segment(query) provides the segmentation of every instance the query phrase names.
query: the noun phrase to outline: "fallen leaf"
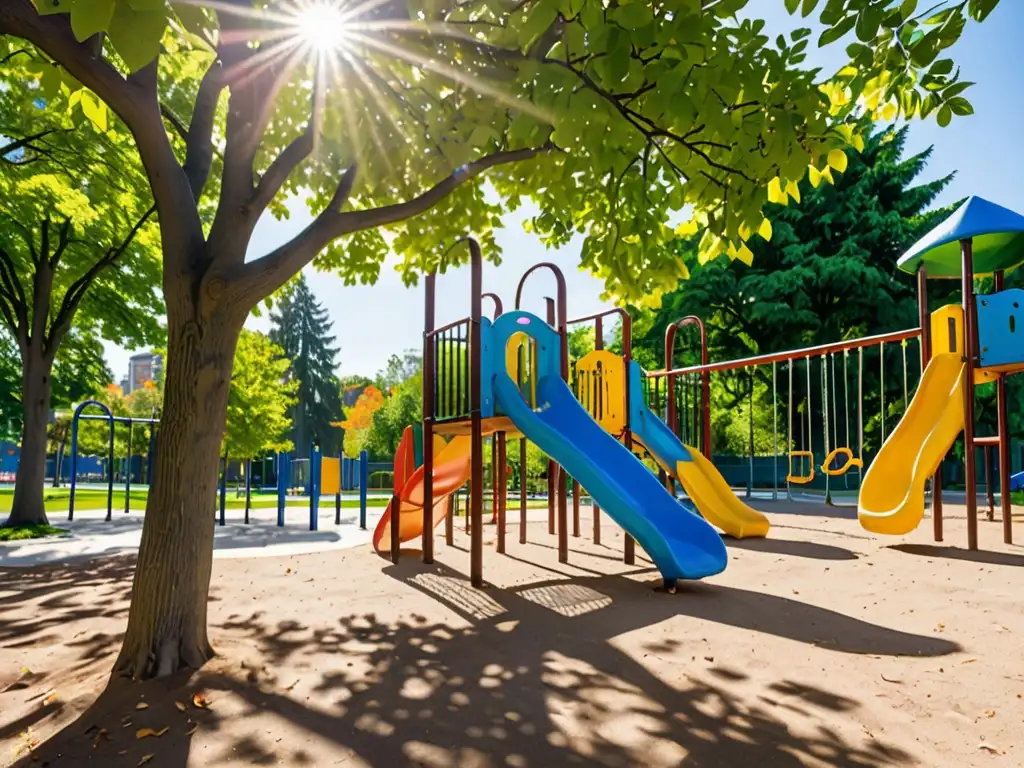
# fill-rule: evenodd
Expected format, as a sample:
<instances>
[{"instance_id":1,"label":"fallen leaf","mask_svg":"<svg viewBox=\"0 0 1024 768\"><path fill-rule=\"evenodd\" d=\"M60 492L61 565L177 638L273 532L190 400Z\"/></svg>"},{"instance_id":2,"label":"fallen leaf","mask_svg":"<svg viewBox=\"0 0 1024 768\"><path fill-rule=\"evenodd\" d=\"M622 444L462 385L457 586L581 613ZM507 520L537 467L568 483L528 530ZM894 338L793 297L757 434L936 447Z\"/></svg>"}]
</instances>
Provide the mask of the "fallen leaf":
<instances>
[{"instance_id":1,"label":"fallen leaf","mask_svg":"<svg viewBox=\"0 0 1024 768\"><path fill-rule=\"evenodd\" d=\"M978 749L986 751L992 754L1000 755L1004 753L999 748L994 745L983 742L978 744Z\"/></svg>"},{"instance_id":2,"label":"fallen leaf","mask_svg":"<svg viewBox=\"0 0 1024 768\"><path fill-rule=\"evenodd\" d=\"M978 659L976 658L971 658L963 661L961 664L968 664L973 663L978 661Z\"/></svg>"},{"instance_id":3,"label":"fallen leaf","mask_svg":"<svg viewBox=\"0 0 1024 768\"><path fill-rule=\"evenodd\" d=\"M141 701L136 704L135 710L141 710L148 709L149 705L145 702Z\"/></svg>"},{"instance_id":4,"label":"fallen leaf","mask_svg":"<svg viewBox=\"0 0 1024 768\"><path fill-rule=\"evenodd\" d=\"M50 689L44 696L41 703L42 706L45 706L52 702L56 697L56 692L54 689Z\"/></svg>"},{"instance_id":5,"label":"fallen leaf","mask_svg":"<svg viewBox=\"0 0 1024 768\"><path fill-rule=\"evenodd\" d=\"M186 735L189 736L193 735L198 729L200 724L196 723L191 728L186 731Z\"/></svg>"},{"instance_id":6,"label":"fallen leaf","mask_svg":"<svg viewBox=\"0 0 1024 768\"><path fill-rule=\"evenodd\" d=\"M192 700L193 704L198 708L207 708L210 703L209 699L202 693L198 693L193 695Z\"/></svg>"},{"instance_id":7,"label":"fallen leaf","mask_svg":"<svg viewBox=\"0 0 1024 768\"><path fill-rule=\"evenodd\" d=\"M185 712L186 710L186 706L185 704L181 702L175 701L174 704L177 709L181 712Z\"/></svg>"},{"instance_id":8,"label":"fallen leaf","mask_svg":"<svg viewBox=\"0 0 1024 768\"><path fill-rule=\"evenodd\" d=\"M148 737L160 737L166 733L169 729L167 726L158 731L150 728L143 728L136 731L136 739L142 739Z\"/></svg>"},{"instance_id":9,"label":"fallen leaf","mask_svg":"<svg viewBox=\"0 0 1024 768\"><path fill-rule=\"evenodd\" d=\"M939 631L943 631L945 627L946 626L942 623L938 623L936 629Z\"/></svg>"},{"instance_id":10,"label":"fallen leaf","mask_svg":"<svg viewBox=\"0 0 1024 768\"><path fill-rule=\"evenodd\" d=\"M128 750L126 749L124 750L120 750L118 753L118 755L122 756L126 754Z\"/></svg>"},{"instance_id":11,"label":"fallen leaf","mask_svg":"<svg viewBox=\"0 0 1024 768\"><path fill-rule=\"evenodd\" d=\"M991 719L995 717L996 713L997 712L993 709L989 709L984 711L985 716Z\"/></svg>"},{"instance_id":12,"label":"fallen leaf","mask_svg":"<svg viewBox=\"0 0 1024 768\"><path fill-rule=\"evenodd\" d=\"M291 568L287 568L286 570L286 574L290 574L292 570Z\"/></svg>"},{"instance_id":13,"label":"fallen leaf","mask_svg":"<svg viewBox=\"0 0 1024 768\"><path fill-rule=\"evenodd\" d=\"M883 674L880 675L880 676L882 680L883 680L890 683L894 683L898 684L902 682L901 680L897 679L892 679L888 678Z\"/></svg>"},{"instance_id":14,"label":"fallen leaf","mask_svg":"<svg viewBox=\"0 0 1024 768\"><path fill-rule=\"evenodd\" d=\"M150 762L154 758L155 754L149 754L141 756L142 757L137 765L140 766L144 765Z\"/></svg>"}]
</instances>

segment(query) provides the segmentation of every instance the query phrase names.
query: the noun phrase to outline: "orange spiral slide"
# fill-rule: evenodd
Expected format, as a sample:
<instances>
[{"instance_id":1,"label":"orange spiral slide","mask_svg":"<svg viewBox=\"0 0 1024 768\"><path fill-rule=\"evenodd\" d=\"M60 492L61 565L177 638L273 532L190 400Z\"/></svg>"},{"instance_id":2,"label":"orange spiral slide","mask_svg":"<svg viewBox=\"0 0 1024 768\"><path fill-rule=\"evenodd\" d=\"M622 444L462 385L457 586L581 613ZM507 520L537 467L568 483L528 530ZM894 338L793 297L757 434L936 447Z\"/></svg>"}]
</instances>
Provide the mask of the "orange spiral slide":
<instances>
[{"instance_id":1,"label":"orange spiral slide","mask_svg":"<svg viewBox=\"0 0 1024 768\"><path fill-rule=\"evenodd\" d=\"M406 542L419 538L423 533L424 473L422 466L413 470L413 443L412 430L407 428L395 457L395 488L399 490L399 508L396 515L393 498L375 529L372 541L375 551L388 553L391 549L391 527L397 517L399 541ZM471 440L469 436L457 436L447 443L439 436L435 435L433 473L434 523L435 527L446 517L449 497L469 480L471 468L470 458Z\"/></svg>"}]
</instances>

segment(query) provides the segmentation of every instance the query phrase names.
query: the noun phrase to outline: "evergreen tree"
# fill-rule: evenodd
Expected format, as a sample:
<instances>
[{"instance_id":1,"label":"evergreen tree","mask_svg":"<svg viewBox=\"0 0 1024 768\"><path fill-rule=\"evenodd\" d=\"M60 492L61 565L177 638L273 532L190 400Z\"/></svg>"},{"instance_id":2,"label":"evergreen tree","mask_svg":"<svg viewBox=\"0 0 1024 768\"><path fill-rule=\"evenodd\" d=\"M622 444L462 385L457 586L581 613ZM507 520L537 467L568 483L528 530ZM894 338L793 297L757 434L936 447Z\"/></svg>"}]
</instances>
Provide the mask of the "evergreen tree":
<instances>
[{"instance_id":1,"label":"evergreen tree","mask_svg":"<svg viewBox=\"0 0 1024 768\"><path fill-rule=\"evenodd\" d=\"M850 153L847 171L836 175L836 183L814 186L806 179L799 184L801 203L771 204L764 210L773 227L770 240L752 237L748 243L755 255L751 266L721 257L705 264L698 263L697 238L677 242L678 254L692 274L663 299L661 308L652 316L636 318L641 329L634 332L634 356L661 364L665 326L686 315L697 315L706 322L710 360L733 359L891 331L916 325L915 278L896 269L897 258L953 209L925 210L952 179L952 175L921 185L911 185L927 165L932 149L903 159L907 128L870 133L862 153ZM675 364L696 363L696 344L685 350L680 341Z\"/></svg>"},{"instance_id":2,"label":"evergreen tree","mask_svg":"<svg viewBox=\"0 0 1024 768\"><path fill-rule=\"evenodd\" d=\"M747 242L754 254L752 265L721 258L700 264L697 236L676 242L677 254L691 273L675 291L665 296L660 309L652 313L634 312L633 356L646 368L662 368L666 325L690 314L705 321L710 361L735 359L894 331L917 325L916 280L896 268L896 261L915 241L948 216L954 206L928 211L929 206L952 179L952 175L919 185L913 183L926 167L932 149L904 159L907 129L869 132L863 152L850 154L847 170L835 174L835 184L800 182L800 202L769 205L764 211L771 225L768 239L753 237ZM751 386L750 369L712 375L712 428L714 449L742 455L748 453ZM754 400L755 442L772 434L771 399L771 366L757 368ZM886 418L890 430L903 412L901 354L894 344L887 347ZM685 327L677 337L673 367L699 363L695 330ZM865 353L863 387L865 402L880 403L877 348ZM812 415L816 442L822 428L820 359L812 362ZM958 299L956 281L930 281L929 298L933 307ZM881 441L881 414L877 407L864 414L865 447L873 450ZM805 407L805 362L795 364L797 410ZM909 381L916 381L918 367L916 349L909 356ZM785 397L782 383L776 397ZM845 427L846 417L834 417ZM780 371L779 383L788 375Z\"/></svg>"},{"instance_id":3,"label":"evergreen tree","mask_svg":"<svg viewBox=\"0 0 1024 768\"><path fill-rule=\"evenodd\" d=\"M341 447L342 431L331 423L339 421L342 415L337 376L336 377L338 347L334 346L335 337L330 334L332 324L325 309L317 302L310 291L304 275L300 275L293 288L284 298L271 316L273 325L270 335L271 341L284 350L284 356L291 360L290 377L298 381L297 402L292 409L292 438L297 456L308 456L310 441L317 440L325 455L335 455Z\"/></svg>"}]
</instances>

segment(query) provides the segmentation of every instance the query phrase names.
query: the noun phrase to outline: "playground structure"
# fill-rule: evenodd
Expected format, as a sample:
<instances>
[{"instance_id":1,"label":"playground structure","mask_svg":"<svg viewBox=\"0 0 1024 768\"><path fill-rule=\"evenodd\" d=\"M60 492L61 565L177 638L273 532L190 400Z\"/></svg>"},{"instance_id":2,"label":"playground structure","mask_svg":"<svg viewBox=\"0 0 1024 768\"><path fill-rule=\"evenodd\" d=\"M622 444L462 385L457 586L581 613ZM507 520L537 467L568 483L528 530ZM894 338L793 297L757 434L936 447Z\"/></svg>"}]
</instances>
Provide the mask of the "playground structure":
<instances>
[{"instance_id":1,"label":"playground structure","mask_svg":"<svg viewBox=\"0 0 1024 768\"><path fill-rule=\"evenodd\" d=\"M433 561L433 527L445 519L447 541L452 542L453 526L447 498L469 480L470 577L474 586L482 585L483 437L495 434L497 550L505 552L505 452L507 438L519 439L523 457L526 438L537 444L555 463L548 471L549 530L558 534L559 561L568 562L567 477L574 479L574 535L579 533L579 487L583 486L595 501L595 531L599 531L601 509L627 530L624 561L634 562L634 539L652 557L670 588L678 578L701 578L721 571L726 565L725 548L716 530L692 509L693 505L733 536L766 535L768 520L738 500L710 463L698 458L643 402L640 367L630 359L628 315L623 325L623 357L603 349L603 327L598 330L595 351L576 362L571 389L566 328L577 322L600 321L615 310L575 320L567 320L564 277L554 264L539 264L527 271L518 286L515 311L503 314L500 300L482 291L482 259L478 244L471 239L471 316L435 328L435 274L426 279L424 367L424 421L421 440L404 440L406 447L396 461L393 499L374 535L374 546L398 561L402 542L421 537L424 561ZM556 277L557 300L547 302L547 322L519 308L525 279L542 267ZM655 458L667 474L679 479L690 494L689 506L682 505L633 453L642 452ZM520 542L525 541L527 501L524 472L520 472ZM483 318L482 303L485 294L495 300L494 321ZM422 461L417 467L415 444L422 444Z\"/></svg>"},{"instance_id":2,"label":"playground structure","mask_svg":"<svg viewBox=\"0 0 1024 768\"><path fill-rule=\"evenodd\" d=\"M933 476L947 450L963 431L968 549L978 549L977 482L975 447L996 447L998 456L1003 541L1012 544L1010 445L1007 414L1006 377L1024 369L1024 346L1017 328L1024 290L1005 288L1005 274L1024 263L1024 217L978 197L971 197L943 222L916 243L898 260L898 268L917 276L919 314L922 333L922 362L928 364L912 406L879 455L890 452L893 458L875 462L875 473L868 472L858 509L863 526L877 532L899 534L913 529L923 516L925 479ZM998 425L995 435L978 437L975 431L975 386L995 381ZM928 313L927 278L961 279L961 303ZM932 482L934 539L942 541L942 476L935 476ZM975 278L992 276L994 293L979 295L975 293ZM894 499L892 489L906 487L906 494ZM896 457L908 453L914 460L910 465Z\"/></svg>"},{"instance_id":3,"label":"playground structure","mask_svg":"<svg viewBox=\"0 0 1024 768\"><path fill-rule=\"evenodd\" d=\"M88 400L78 404L73 413L71 431L71 461L68 520L73 521L77 481L78 459L78 434L80 420L103 420L109 423L108 454L107 464L108 468L107 501L106 520L110 521L112 517L112 510L114 475L114 455L115 425L123 424L128 426L128 455L125 463L129 470L125 472L125 500L124 512L129 513L131 482L131 459L132 431L135 424L145 424L149 426L149 441L147 478L152 476L152 464L155 451L156 432L159 422L156 411L151 418L126 417L114 416L108 406L96 400ZM104 415L92 415L82 413L85 409L90 407L100 409Z\"/></svg>"},{"instance_id":4,"label":"playground structure","mask_svg":"<svg viewBox=\"0 0 1024 768\"><path fill-rule=\"evenodd\" d=\"M309 505L309 529L318 530L318 510L321 496L335 495L335 524L340 524L342 491L359 490L359 527L366 530L367 522L369 460L367 452L363 450L357 460L340 455L336 458L323 456L318 445L314 443L310 447L309 459L304 460L309 471L308 495ZM149 425L149 441L147 477L151 476L159 418L148 418L114 416L107 405L95 400L88 400L78 404L73 413L71 428L71 462L68 521L74 520L77 485L79 424L81 420L98 420L108 422L108 465L106 522L112 519L114 477L114 442L116 425L128 425L128 454L125 465L130 467L132 430L136 424ZM287 499L290 487L292 458L288 453L280 453L275 456L277 503L277 527L285 526ZM221 526L226 525L227 470L226 461L222 460L222 468L218 490L219 508L214 517ZM247 458L244 462L245 491L244 524L250 524L252 482L252 460ZM131 491L131 471L125 473L125 491L124 514L130 513ZM88 408L99 408L104 414L98 415L82 413Z\"/></svg>"},{"instance_id":5,"label":"playground structure","mask_svg":"<svg viewBox=\"0 0 1024 768\"><path fill-rule=\"evenodd\" d=\"M724 550L710 524L735 537L767 535L768 520L740 500L711 461L710 375L721 371L749 377L750 471L747 496L753 495L754 393L758 375L771 386L773 462L786 461L785 495L795 499L820 471L829 504L833 486L857 476L859 518L866 529L895 535L914 530L924 515L926 485L931 481L935 539L942 541L942 481L938 469L961 430L970 447L998 449L1004 540L1011 543L1009 438L1006 426L1005 376L1024 368L1024 350L1015 340L1016 316L1024 291L1003 291L1003 273L1024 260L1024 218L974 197L900 260L901 269L917 273L919 324L916 328L737 360L709 362L702 320L684 317L666 330L664 371L643 372L631 358L630 317L619 308L569 321L564 278L553 263L537 264L525 273L517 288L515 310L504 314L499 296L483 292L480 245L467 237L471 260L470 316L435 328L435 273L426 278L424 350L424 423L419 433L408 431L395 464L393 497L373 537L375 548L398 561L402 544L420 537L424 563L433 562L433 528L444 520L446 541L453 543L451 496L469 482L470 582L483 584L483 438L494 434L496 549L506 551L506 439L519 439L522 467L528 438L552 458L547 475L549 533L557 534L559 562L568 562L567 477L573 477L573 536L580 536L579 503L582 485L594 499L594 538L599 541L601 509L626 529L624 562L634 563L634 541L640 541L670 586L677 578L702 578L725 568ZM999 434L989 437L974 436L973 385L992 381L997 388ZM926 270L935 261L939 277L962 277L964 304L927 312ZM556 279L556 299L546 299L546 320L519 309L524 281L540 268L550 271ZM965 463L969 549L977 548L977 488L974 450L966 450ZM700 364L673 368L676 333L689 325L700 332ZM567 345L568 327L581 322L595 323L595 350L569 365ZM622 356L604 349L603 319L616 314L622 318ZM877 448L872 461L865 444L865 413L873 420L867 396L878 397ZM898 348L902 366L902 399L886 385L887 358ZM878 349L876 393L865 393L865 354ZM907 344L919 341L920 378L916 391L910 385ZM974 275L992 274L997 292L976 298L973 289ZM527 503L525 472L521 472L520 543L526 541ZM820 391L821 452L815 452L814 391ZM632 456L650 457L659 468L661 495L653 491L654 475ZM959 244L963 264L950 272L948 244ZM975 270L971 238L982 238L981 268ZM495 303L493 319L483 317L483 298ZM785 436L779 428L779 403L785 398ZM772 499L783 489L773 471ZM964 356L965 339L972 339L974 354ZM896 417L900 423L887 434L886 421ZM676 483L686 492L682 505L676 498Z\"/></svg>"}]
</instances>

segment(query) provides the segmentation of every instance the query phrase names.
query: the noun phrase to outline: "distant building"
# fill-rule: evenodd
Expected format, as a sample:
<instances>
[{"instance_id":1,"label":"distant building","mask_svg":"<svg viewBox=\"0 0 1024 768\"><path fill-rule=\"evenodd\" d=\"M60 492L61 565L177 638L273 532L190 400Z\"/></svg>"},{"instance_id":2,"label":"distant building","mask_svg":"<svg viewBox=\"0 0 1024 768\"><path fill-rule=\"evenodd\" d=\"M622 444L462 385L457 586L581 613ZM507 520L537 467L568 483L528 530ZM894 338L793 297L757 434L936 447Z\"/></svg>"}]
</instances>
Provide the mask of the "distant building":
<instances>
[{"instance_id":1,"label":"distant building","mask_svg":"<svg viewBox=\"0 0 1024 768\"><path fill-rule=\"evenodd\" d=\"M129 383L129 379L127 376L122 378L119 385L122 391L122 393L126 393L128 391Z\"/></svg>"},{"instance_id":2,"label":"distant building","mask_svg":"<svg viewBox=\"0 0 1024 768\"><path fill-rule=\"evenodd\" d=\"M129 360L129 370L127 379L122 381L122 389L125 395L144 387L147 382L158 382L162 379L163 355L148 352L133 355Z\"/></svg>"}]
</instances>

